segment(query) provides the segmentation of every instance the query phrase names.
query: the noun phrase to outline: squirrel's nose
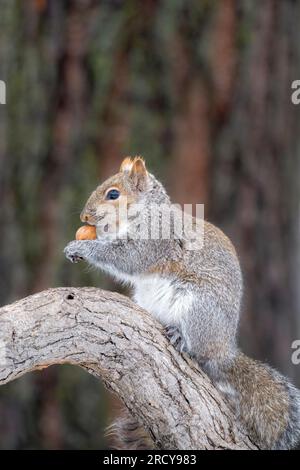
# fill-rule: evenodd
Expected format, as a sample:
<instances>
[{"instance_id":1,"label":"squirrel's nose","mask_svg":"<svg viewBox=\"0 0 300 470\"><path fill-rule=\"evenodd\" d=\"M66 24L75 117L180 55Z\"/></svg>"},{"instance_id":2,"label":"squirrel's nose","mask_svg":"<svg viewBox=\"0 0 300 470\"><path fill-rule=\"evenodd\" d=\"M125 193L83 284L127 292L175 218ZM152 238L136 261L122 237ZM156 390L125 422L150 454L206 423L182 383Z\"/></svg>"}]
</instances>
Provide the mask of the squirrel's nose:
<instances>
[{"instance_id":1,"label":"squirrel's nose","mask_svg":"<svg viewBox=\"0 0 300 470\"><path fill-rule=\"evenodd\" d=\"M88 214L84 212L83 211L80 215L80 218L82 222L87 223L90 221L91 221L91 216Z\"/></svg>"}]
</instances>

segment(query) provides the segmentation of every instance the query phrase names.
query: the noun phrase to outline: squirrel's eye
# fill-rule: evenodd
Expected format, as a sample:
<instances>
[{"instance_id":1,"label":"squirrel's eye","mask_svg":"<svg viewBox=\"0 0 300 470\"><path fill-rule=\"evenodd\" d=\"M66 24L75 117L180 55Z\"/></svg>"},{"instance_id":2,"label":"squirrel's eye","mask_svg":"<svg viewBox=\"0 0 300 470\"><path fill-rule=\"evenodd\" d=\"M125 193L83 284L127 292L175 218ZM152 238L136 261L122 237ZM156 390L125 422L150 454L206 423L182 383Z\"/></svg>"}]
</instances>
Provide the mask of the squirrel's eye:
<instances>
[{"instance_id":1,"label":"squirrel's eye","mask_svg":"<svg viewBox=\"0 0 300 470\"><path fill-rule=\"evenodd\" d=\"M106 195L106 199L109 200L114 200L119 198L120 194L120 192L116 189L111 189L111 191L110 189Z\"/></svg>"}]
</instances>

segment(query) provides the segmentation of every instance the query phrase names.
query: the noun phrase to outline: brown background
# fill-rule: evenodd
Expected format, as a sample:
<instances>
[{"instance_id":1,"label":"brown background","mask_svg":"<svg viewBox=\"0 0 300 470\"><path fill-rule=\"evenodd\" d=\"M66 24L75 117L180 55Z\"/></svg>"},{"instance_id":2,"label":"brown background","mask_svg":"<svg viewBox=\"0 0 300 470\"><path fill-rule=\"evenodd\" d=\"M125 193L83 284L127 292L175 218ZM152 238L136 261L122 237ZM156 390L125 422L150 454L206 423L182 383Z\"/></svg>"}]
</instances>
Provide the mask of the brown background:
<instances>
[{"instance_id":1,"label":"brown background","mask_svg":"<svg viewBox=\"0 0 300 470\"><path fill-rule=\"evenodd\" d=\"M300 4L292 0L218 0L163 0L102 0L0 0L0 79L7 83L7 104L0 107L0 305L48 287L63 285L92 285L115 288L108 279L84 266L67 263L62 254L63 247L72 238L79 223L79 213L88 195L98 182L117 170L123 154L143 154L152 172L161 178L175 201L183 203L205 202L207 219L219 225L233 240L239 253L245 277L245 292L240 340L245 351L255 357L269 362L300 384L300 368L291 363L291 342L300 337L300 203L300 107L291 104L291 82L300 78ZM100 448L105 446L102 429L114 409L113 401L94 378L74 367L63 366L28 375L0 390L0 448Z\"/></svg>"}]
</instances>

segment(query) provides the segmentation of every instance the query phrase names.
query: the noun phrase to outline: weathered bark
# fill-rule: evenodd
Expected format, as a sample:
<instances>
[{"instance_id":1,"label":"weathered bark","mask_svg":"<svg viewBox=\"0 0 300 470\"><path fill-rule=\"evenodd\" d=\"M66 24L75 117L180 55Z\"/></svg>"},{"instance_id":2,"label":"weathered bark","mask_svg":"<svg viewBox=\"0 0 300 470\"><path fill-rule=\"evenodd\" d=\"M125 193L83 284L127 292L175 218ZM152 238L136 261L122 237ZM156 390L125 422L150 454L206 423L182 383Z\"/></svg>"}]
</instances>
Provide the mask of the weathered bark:
<instances>
[{"instance_id":1,"label":"weathered bark","mask_svg":"<svg viewBox=\"0 0 300 470\"><path fill-rule=\"evenodd\" d=\"M94 288L58 288L41 292L0 309L0 385L13 380L27 372L61 363L77 364L104 381L107 387L117 394L133 414L147 429L158 447L166 449L256 449L249 439L238 427L230 410L203 372L187 357L176 352L162 333L162 327L144 311L124 296Z\"/></svg>"}]
</instances>

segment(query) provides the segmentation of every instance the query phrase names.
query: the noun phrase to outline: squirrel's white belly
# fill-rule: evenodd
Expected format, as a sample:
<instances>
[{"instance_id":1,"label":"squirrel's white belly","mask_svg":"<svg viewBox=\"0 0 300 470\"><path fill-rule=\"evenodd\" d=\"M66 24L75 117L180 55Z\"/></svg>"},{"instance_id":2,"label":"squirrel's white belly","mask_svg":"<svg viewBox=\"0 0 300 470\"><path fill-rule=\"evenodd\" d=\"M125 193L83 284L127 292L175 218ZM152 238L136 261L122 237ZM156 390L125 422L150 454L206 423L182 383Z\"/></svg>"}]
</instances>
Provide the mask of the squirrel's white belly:
<instances>
[{"instance_id":1,"label":"squirrel's white belly","mask_svg":"<svg viewBox=\"0 0 300 470\"><path fill-rule=\"evenodd\" d=\"M182 289L178 290L174 284L174 281L155 275L143 275L145 276L136 277L134 281L135 290L134 295L134 301L140 306L146 310L159 320L164 325L180 325L182 317L189 309L193 301L193 296L190 292L185 294Z\"/></svg>"},{"instance_id":2,"label":"squirrel's white belly","mask_svg":"<svg viewBox=\"0 0 300 470\"><path fill-rule=\"evenodd\" d=\"M143 308L155 317L165 326L170 325L179 326L184 315L190 308L194 300L194 295L190 292L185 293L183 289L178 290L178 286L174 283L174 279L167 279L156 274L138 275L128 275L120 272L110 266L102 265L102 269L104 269L118 280L134 286L134 294L133 299L139 306Z\"/></svg>"}]
</instances>

